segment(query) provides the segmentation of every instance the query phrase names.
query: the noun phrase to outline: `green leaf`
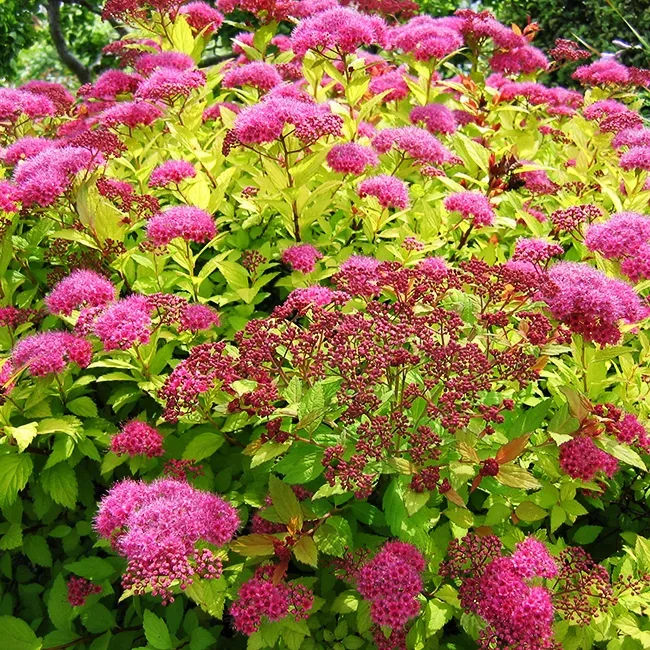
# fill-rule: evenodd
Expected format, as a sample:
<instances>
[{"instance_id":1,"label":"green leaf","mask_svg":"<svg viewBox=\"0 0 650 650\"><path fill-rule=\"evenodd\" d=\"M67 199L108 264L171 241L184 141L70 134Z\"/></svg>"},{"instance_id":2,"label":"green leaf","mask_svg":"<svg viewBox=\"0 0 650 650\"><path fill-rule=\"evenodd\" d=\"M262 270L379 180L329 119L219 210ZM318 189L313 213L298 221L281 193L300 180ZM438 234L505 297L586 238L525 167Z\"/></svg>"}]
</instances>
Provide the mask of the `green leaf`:
<instances>
[{"instance_id":1,"label":"green leaf","mask_svg":"<svg viewBox=\"0 0 650 650\"><path fill-rule=\"evenodd\" d=\"M221 447L224 442L224 437L216 433L205 432L197 435L191 439L183 453L183 459L187 459L199 461L209 457Z\"/></svg>"},{"instance_id":2,"label":"green leaf","mask_svg":"<svg viewBox=\"0 0 650 650\"><path fill-rule=\"evenodd\" d=\"M551 510L551 532L555 532L566 520L566 513L564 509L558 505L554 505Z\"/></svg>"},{"instance_id":3,"label":"green leaf","mask_svg":"<svg viewBox=\"0 0 650 650\"><path fill-rule=\"evenodd\" d=\"M67 403L68 410L74 414L83 417L98 417L98 412L97 407L91 398L86 396L83 396L78 398L74 399Z\"/></svg>"},{"instance_id":4,"label":"green leaf","mask_svg":"<svg viewBox=\"0 0 650 650\"><path fill-rule=\"evenodd\" d=\"M0 616L0 637L3 650L40 650L42 647L42 639L38 638L37 636L27 623L20 619L10 616Z\"/></svg>"},{"instance_id":5,"label":"green leaf","mask_svg":"<svg viewBox=\"0 0 650 650\"><path fill-rule=\"evenodd\" d=\"M148 643L157 650L171 650L172 644L170 634L165 622L149 610L145 610L143 620L145 635Z\"/></svg>"},{"instance_id":6,"label":"green leaf","mask_svg":"<svg viewBox=\"0 0 650 650\"><path fill-rule=\"evenodd\" d=\"M535 504L529 501L525 501L515 508L515 514L522 520L526 522L534 522L543 519L548 515L547 511L541 508Z\"/></svg>"},{"instance_id":7,"label":"green leaf","mask_svg":"<svg viewBox=\"0 0 650 650\"><path fill-rule=\"evenodd\" d=\"M269 480L269 490L273 505L278 515L283 523L288 524L293 523L297 531L302 527L303 519L302 510L297 498L290 486L284 483L274 475L270 475Z\"/></svg>"},{"instance_id":8,"label":"green leaf","mask_svg":"<svg viewBox=\"0 0 650 650\"><path fill-rule=\"evenodd\" d=\"M315 543L312 537L305 535L303 535L293 547L293 553L297 560L314 567L318 567L318 551Z\"/></svg>"},{"instance_id":9,"label":"green leaf","mask_svg":"<svg viewBox=\"0 0 650 650\"><path fill-rule=\"evenodd\" d=\"M629 446L620 444L613 439L601 436L595 439L596 444L605 451L613 456L617 459L627 464L640 469L645 472L647 469L645 464L640 455L631 448Z\"/></svg>"},{"instance_id":10,"label":"green leaf","mask_svg":"<svg viewBox=\"0 0 650 650\"><path fill-rule=\"evenodd\" d=\"M275 464L274 471L284 474L284 482L291 484L304 484L316 478L322 474L325 469L321 461L323 454L323 450L308 443L298 441L293 443L287 454Z\"/></svg>"},{"instance_id":11,"label":"green leaf","mask_svg":"<svg viewBox=\"0 0 650 650\"><path fill-rule=\"evenodd\" d=\"M50 591L47 603L48 615L56 629L65 631L71 629L71 622L73 617L74 611L68 600L68 592L66 582L62 573L59 572Z\"/></svg>"},{"instance_id":12,"label":"green leaf","mask_svg":"<svg viewBox=\"0 0 650 650\"><path fill-rule=\"evenodd\" d=\"M495 478L500 483L509 487L528 489L538 489L542 487L541 483L531 474L526 470L518 465L508 463L500 466L499 472Z\"/></svg>"},{"instance_id":13,"label":"green leaf","mask_svg":"<svg viewBox=\"0 0 650 650\"><path fill-rule=\"evenodd\" d=\"M96 557L89 557L78 561L66 564L66 569L79 576L94 581L101 581L113 576L115 574L115 570L111 564L102 558Z\"/></svg>"},{"instance_id":14,"label":"green leaf","mask_svg":"<svg viewBox=\"0 0 650 650\"><path fill-rule=\"evenodd\" d=\"M10 550L18 547L22 545L23 537L23 532L22 525L17 523L12 523L0 539L0 550Z\"/></svg>"},{"instance_id":15,"label":"green leaf","mask_svg":"<svg viewBox=\"0 0 650 650\"><path fill-rule=\"evenodd\" d=\"M67 463L59 463L53 467L43 470L41 474L41 483L44 489L52 498L58 504L71 509L75 507L78 493L78 485L76 475L73 469Z\"/></svg>"},{"instance_id":16,"label":"green leaf","mask_svg":"<svg viewBox=\"0 0 650 650\"><path fill-rule=\"evenodd\" d=\"M109 630L115 626L115 618L113 612L101 603L96 603L92 605L84 607L81 615L81 619L83 624L90 633L97 634L102 633Z\"/></svg>"},{"instance_id":17,"label":"green leaf","mask_svg":"<svg viewBox=\"0 0 650 650\"><path fill-rule=\"evenodd\" d=\"M603 529L603 526L586 525L579 528L573 535L573 541L578 544L584 545L589 544L595 541Z\"/></svg>"},{"instance_id":18,"label":"green leaf","mask_svg":"<svg viewBox=\"0 0 650 650\"><path fill-rule=\"evenodd\" d=\"M428 635L432 635L443 628L445 624L453 618L454 608L447 603L434 599L427 603L426 609L424 613L426 627Z\"/></svg>"},{"instance_id":19,"label":"green leaf","mask_svg":"<svg viewBox=\"0 0 650 650\"><path fill-rule=\"evenodd\" d=\"M53 562L52 555L46 540L42 536L36 535L28 535L24 541L23 550L32 563L44 567L51 567Z\"/></svg>"},{"instance_id":20,"label":"green leaf","mask_svg":"<svg viewBox=\"0 0 650 650\"><path fill-rule=\"evenodd\" d=\"M189 650L205 650L208 648L215 647L215 638L207 629L201 628L196 628L191 632L190 639Z\"/></svg>"},{"instance_id":21,"label":"green leaf","mask_svg":"<svg viewBox=\"0 0 650 650\"><path fill-rule=\"evenodd\" d=\"M185 592L201 609L217 619L222 619L225 605L227 583L224 577L214 580L196 580L187 588Z\"/></svg>"},{"instance_id":22,"label":"green leaf","mask_svg":"<svg viewBox=\"0 0 650 650\"><path fill-rule=\"evenodd\" d=\"M230 549L241 555L248 556L268 556L274 554L274 537L269 535L259 534L251 534L238 537L235 541L230 544Z\"/></svg>"},{"instance_id":23,"label":"green leaf","mask_svg":"<svg viewBox=\"0 0 650 650\"><path fill-rule=\"evenodd\" d=\"M314 541L319 551L331 555L339 557L343 556L347 548L354 548L351 528L347 520L339 516L333 516L317 529L314 535Z\"/></svg>"},{"instance_id":24,"label":"green leaf","mask_svg":"<svg viewBox=\"0 0 650 650\"><path fill-rule=\"evenodd\" d=\"M34 422L29 423L16 427L8 426L4 428L7 435L15 439L20 452L24 451L38 434L38 423Z\"/></svg>"},{"instance_id":25,"label":"green leaf","mask_svg":"<svg viewBox=\"0 0 650 650\"><path fill-rule=\"evenodd\" d=\"M25 487L30 476L33 470L33 461L29 455L8 454L0 457L0 507L5 507L13 504L17 497L19 492Z\"/></svg>"}]
</instances>

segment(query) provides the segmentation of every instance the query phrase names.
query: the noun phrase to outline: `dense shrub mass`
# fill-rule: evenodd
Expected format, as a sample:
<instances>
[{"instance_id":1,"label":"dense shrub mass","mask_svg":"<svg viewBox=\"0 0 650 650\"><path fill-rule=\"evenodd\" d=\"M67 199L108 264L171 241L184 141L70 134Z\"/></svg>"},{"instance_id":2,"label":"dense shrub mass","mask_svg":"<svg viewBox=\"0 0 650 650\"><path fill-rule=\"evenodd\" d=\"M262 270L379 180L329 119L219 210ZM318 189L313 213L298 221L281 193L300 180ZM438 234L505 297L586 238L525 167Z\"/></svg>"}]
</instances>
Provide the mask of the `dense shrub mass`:
<instances>
[{"instance_id":1,"label":"dense shrub mass","mask_svg":"<svg viewBox=\"0 0 650 650\"><path fill-rule=\"evenodd\" d=\"M650 647L650 542L648 538L648 400L650 240L650 132L640 114L640 90L650 86L650 72L600 58L563 39L547 55L533 45L534 27L522 32L468 9L440 19L418 14L410 0L363 0L349 7L332 0L219 0L216 6L180 0L107 0L104 16L125 23L126 35L108 48L122 63L72 94L45 81L0 90L1 297L0 573L0 645L7 650L227 648L310 650L469 648L524 650L598 648L633 650ZM205 46L234 11L245 18L229 59L205 70L196 65ZM544 86L539 77L567 65L584 92Z\"/></svg>"}]
</instances>

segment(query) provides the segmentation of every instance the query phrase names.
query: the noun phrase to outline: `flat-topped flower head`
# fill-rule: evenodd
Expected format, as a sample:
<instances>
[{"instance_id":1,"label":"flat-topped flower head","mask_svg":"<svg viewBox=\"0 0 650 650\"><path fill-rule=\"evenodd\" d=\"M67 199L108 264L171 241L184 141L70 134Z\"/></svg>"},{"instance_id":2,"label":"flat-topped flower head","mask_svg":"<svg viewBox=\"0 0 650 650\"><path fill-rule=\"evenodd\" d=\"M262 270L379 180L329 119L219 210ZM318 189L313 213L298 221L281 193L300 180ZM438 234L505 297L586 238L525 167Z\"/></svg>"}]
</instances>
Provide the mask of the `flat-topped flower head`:
<instances>
[{"instance_id":1,"label":"flat-topped flower head","mask_svg":"<svg viewBox=\"0 0 650 650\"><path fill-rule=\"evenodd\" d=\"M274 621L279 621L290 615L296 620L301 620L307 617L307 613L313 605L313 592L302 585L295 583L289 584L273 580L274 567L270 565L258 567L253 578L244 583L239 590L238 595L230 610L234 627L237 631L249 636L258 631L263 620Z\"/></svg>"},{"instance_id":2,"label":"flat-topped flower head","mask_svg":"<svg viewBox=\"0 0 650 650\"><path fill-rule=\"evenodd\" d=\"M40 95L50 100L55 107L58 115L66 113L71 108L74 103L75 99L63 85L59 83L33 79L20 86L19 90L27 91L33 94Z\"/></svg>"},{"instance_id":3,"label":"flat-topped flower head","mask_svg":"<svg viewBox=\"0 0 650 650\"><path fill-rule=\"evenodd\" d=\"M533 577L554 578L558 573L558 568L556 563L544 543L538 540L534 537L528 537L522 542L517 543L515 552L512 554L511 558L515 568L521 576L528 579Z\"/></svg>"},{"instance_id":4,"label":"flat-topped flower head","mask_svg":"<svg viewBox=\"0 0 650 650\"><path fill-rule=\"evenodd\" d=\"M133 295L113 303L98 315L91 327L91 331L101 340L106 351L118 349L127 350L135 344L146 344L150 338L152 325L151 320L151 309L145 296Z\"/></svg>"},{"instance_id":5,"label":"flat-topped flower head","mask_svg":"<svg viewBox=\"0 0 650 650\"><path fill-rule=\"evenodd\" d=\"M396 149L414 160L438 165L454 161L454 155L441 144L439 140L426 130L415 126L391 128L379 130L373 139L373 147L380 153L387 153L392 149Z\"/></svg>"},{"instance_id":6,"label":"flat-topped flower head","mask_svg":"<svg viewBox=\"0 0 650 650\"><path fill-rule=\"evenodd\" d=\"M298 56L304 56L310 49L323 52L334 51L340 55L348 55L354 53L359 47L366 46L381 45L387 28L386 24L381 18L362 14L351 8L338 7L321 12L301 21L293 31L291 36L293 49Z\"/></svg>"},{"instance_id":7,"label":"flat-topped flower head","mask_svg":"<svg viewBox=\"0 0 650 650\"><path fill-rule=\"evenodd\" d=\"M140 126L149 126L163 115L163 111L156 106L147 102L138 100L130 102L122 102L108 108L100 113L97 118L100 124L111 127L116 127L123 125L133 128Z\"/></svg>"},{"instance_id":8,"label":"flat-topped flower head","mask_svg":"<svg viewBox=\"0 0 650 650\"><path fill-rule=\"evenodd\" d=\"M67 332L55 331L50 331L29 336L20 340L12 351L10 362L15 372L26 368L32 376L38 377L61 373L69 364L73 363L82 368L86 367L90 362L92 357L92 348L90 342Z\"/></svg>"},{"instance_id":9,"label":"flat-topped flower head","mask_svg":"<svg viewBox=\"0 0 650 650\"><path fill-rule=\"evenodd\" d=\"M440 60L464 46L464 39L457 29L458 21L446 18L433 18L429 16L416 16L405 24L391 28L386 37L390 49L398 50L411 54L417 61L428 61L434 59Z\"/></svg>"},{"instance_id":10,"label":"flat-topped flower head","mask_svg":"<svg viewBox=\"0 0 650 650\"><path fill-rule=\"evenodd\" d=\"M621 168L625 170L641 170L650 171L650 146L634 146L621 156L619 163Z\"/></svg>"},{"instance_id":11,"label":"flat-topped flower head","mask_svg":"<svg viewBox=\"0 0 650 650\"><path fill-rule=\"evenodd\" d=\"M217 31L222 24L224 19L223 15L218 11L207 3L200 1L194 1L183 5L180 9L178 13L185 16L187 22L192 29L194 33L202 33L206 35L210 35Z\"/></svg>"},{"instance_id":12,"label":"flat-topped flower head","mask_svg":"<svg viewBox=\"0 0 650 650\"><path fill-rule=\"evenodd\" d=\"M387 542L379 552L359 570L357 578L357 588L363 598L371 602L370 616L376 625L400 628L419 613L420 606L417 596L423 588L421 575L425 567L424 558L416 548L404 542Z\"/></svg>"},{"instance_id":13,"label":"flat-topped flower head","mask_svg":"<svg viewBox=\"0 0 650 650\"><path fill-rule=\"evenodd\" d=\"M18 195L24 207L30 207L34 205L46 207L51 205L69 190L76 175L83 171L93 171L103 160L102 155L83 147L64 146L56 148L48 148L22 162L15 167L12 179L17 188Z\"/></svg>"},{"instance_id":14,"label":"flat-topped flower head","mask_svg":"<svg viewBox=\"0 0 650 650\"><path fill-rule=\"evenodd\" d=\"M618 460L598 447L590 436L579 435L560 445L560 454L559 458L560 468L567 474L575 479L581 479L585 481L591 481L601 473L610 478L618 471Z\"/></svg>"},{"instance_id":15,"label":"flat-topped flower head","mask_svg":"<svg viewBox=\"0 0 650 650\"><path fill-rule=\"evenodd\" d=\"M149 182L149 187L165 187L172 184L178 184L184 180L195 177L197 172L193 165L189 162L184 160L169 160L155 168L150 175Z\"/></svg>"},{"instance_id":16,"label":"flat-topped flower head","mask_svg":"<svg viewBox=\"0 0 650 650\"><path fill-rule=\"evenodd\" d=\"M116 295L116 289L108 279L94 271L86 270L76 270L57 284L46 298L45 302L50 313L69 316L74 310L84 307L102 307L113 301Z\"/></svg>"},{"instance_id":17,"label":"flat-topped flower head","mask_svg":"<svg viewBox=\"0 0 650 650\"><path fill-rule=\"evenodd\" d=\"M203 71L196 69L179 70L172 68L158 68L138 86L136 97L140 99L170 103L180 97L188 97L196 89L203 87L206 82L206 77Z\"/></svg>"},{"instance_id":18,"label":"flat-topped flower head","mask_svg":"<svg viewBox=\"0 0 650 650\"><path fill-rule=\"evenodd\" d=\"M255 61L241 66L235 67L227 71L223 79L222 84L223 88L237 88L245 86L250 86L256 88L261 91L266 92L283 83L283 80L276 65L260 61Z\"/></svg>"},{"instance_id":19,"label":"flat-topped flower head","mask_svg":"<svg viewBox=\"0 0 650 650\"><path fill-rule=\"evenodd\" d=\"M548 68L548 60L542 51L530 45L523 45L512 49L495 53L490 60L490 66L496 72L507 74L528 74Z\"/></svg>"},{"instance_id":20,"label":"flat-topped flower head","mask_svg":"<svg viewBox=\"0 0 650 650\"><path fill-rule=\"evenodd\" d=\"M449 195L445 200L444 205L448 211L460 213L464 219L471 219L473 224L477 226L489 226L493 224L495 218L495 214L488 198L479 192L460 192Z\"/></svg>"},{"instance_id":21,"label":"flat-topped flower head","mask_svg":"<svg viewBox=\"0 0 650 650\"><path fill-rule=\"evenodd\" d=\"M294 125L294 135L304 143L308 144L328 135L340 135L343 122L339 116L332 114L330 107L325 104L316 104L306 101L272 96L267 99L244 110L237 117L234 127L234 135L239 142L247 145L268 143L280 138L286 125Z\"/></svg>"},{"instance_id":22,"label":"flat-topped flower head","mask_svg":"<svg viewBox=\"0 0 650 650\"><path fill-rule=\"evenodd\" d=\"M615 213L607 222L593 224L588 228L585 238L585 244L590 250L599 252L608 259L613 259L628 256L633 256L645 245L650 241L650 217L634 212Z\"/></svg>"},{"instance_id":23,"label":"flat-topped flower head","mask_svg":"<svg viewBox=\"0 0 650 650\"><path fill-rule=\"evenodd\" d=\"M612 142L612 146L619 148L625 146L629 147L640 146L650 146L650 128L626 128L617 133Z\"/></svg>"},{"instance_id":24,"label":"flat-topped flower head","mask_svg":"<svg viewBox=\"0 0 650 650\"><path fill-rule=\"evenodd\" d=\"M132 457L139 455L143 455L149 458L158 457L163 455L163 438L159 431L153 427L139 420L131 420L122 427L119 433L112 437L111 442L111 451L119 456L122 455L128 455Z\"/></svg>"},{"instance_id":25,"label":"flat-topped flower head","mask_svg":"<svg viewBox=\"0 0 650 650\"><path fill-rule=\"evenodd\" d=\"M419 107L416 107L411 110L409 117L413 124L424 123L427 130L431 133L440 133L448 135L454 133L458 127L457 122L452 111L443 104L434 103Z\"/></svg>"},{"instance_id":26,"label":"flat-topped flower head","mask_svg":"<svg viewBox=\"0 0 650 650\"><path fill-rule=\"evenodd\" d=\"M22 160L31 158L45 150L59 146L59 141L41 137L26 136L15 141L0 153L0 157L6 165L15 165Z\"/></svg>"},{"instance_id":27,"label":"flat-topped flower head","mask_svg":"<svg viewBox=\"0 0 650 650\"><path fill-rule=\"evenodd\" d=\"M0 119L15 122L22 114L32 119L37 119L56 115L57 110L53 102L47 97L41 94L25 90L9 88L0 88Z\"/></svg>"},{"instance_id":28,"label":"flat-topped flower head","mask_svg":"<svg viewBox=\"0 0 650 650\"><path fill-rule=\"evenodd\" d=\"M140 55L135 62L134 67L141 74L145 76L149 76L156 70L163 68L169 68L181 71L191 69L195 67L195 63L191 56L181 52L175 51L166 51L162 52L150 52Z\"/></svg>"},{"instance_id":29,"label":"flat-topped flower head","mask_svg":"<svg viewBox=\"0 0 650 650\"><path fill-rule=\"evenodd\" d=\"M526 261L535 264L541 264L547 262L553 257L561 255L565 250L558 244L539 238L520 238L516 242L512 260L517 261Z\"/></svg>"},{"instance_id":30,"label":"flat-topped flower head","mask_svg":"<svg viewBox=\"0 0 650 650\"><path fill-rule=\"evenodd\" d=\"M393 208L402 210L407 208L409 204L408 186L403 181L393 176L385 175L378 175L366 179L357 185L357 193L362 198L369 196L375 197L379 203L384 208Z\"/></svg>"},{"instance_id":31,"label":"flat-topped flower head","mask_svg":"<svg viewBox=\"0 0 650 650\"><path fill-rule=\"evenodd\" d=\"M344 174L351 174L359 176L365 172L368 167L374 167L378 165L379 161L375 152L370 148L353 142L336 144L331 148L326 157L327 163L333 171Z\"/></svg>"},{"instance_id":32,"label":"flat-topped flower head","mask_svg":"<svg viewBox=\"0 0 650 650\"><path fill-rule=\"evenodd\" d=\"M544 298L553 316L562 323L568 326L570 330L602 345L615 344L620 340L621 334L619 327L620 323L634 323L646 317L647 311L634 289L625 282L607 276L598 270L584 263L568 262L558 262L550 268L549 277L555 287L546 291Z\"/></svg>"},{"instance_id":33,"label":"flat-topped flower head","mask_svg":"<svg viewBox=\"0 0 650 650\"><path fill-rule=\"evenodd\" d=\"M164 246L170 243L173 239L179 238L189 242L205 243L216 236L216 227L212 216L199 208L192 206L177 206L162 211L152 217L147 224L147 237L157 246Z\"/></svg>"},{"instance_id":34,"label":"flat-topped flower head","mask_svg":"<svg viewBox=\"0 0 650 650\"><path fill-rule=\"evenodd\" d=\"M383 102L398 101L405 98L409 95L410 91L409 87L406 81L404 72L400 70L393 70L384 73L371 79L368 89L373 95L378 95L386 91L390 91L383 98Z\"/></svg>"},{"instance_id":35,"label":"flat-topped flower head","mask_svg":"<svg viewBox=\"0 0 650 650\"><path fill-rule=\"evenodd\" d=\"M173 601L172 586L177 580L183 590L197 578L219 578L222 570L221 560L209 549L199 546L206 543L221 547L232 539L240 523L235 509L218 495L196 489L185 481L163 478L149 484L127 480L115 484L100 503L94 524L99 534L110 541L117 552L128 560L128 566L123 578L123 587L132 589L139 596L149 587L153 596L162 596L164 603Z\"/></svg>"},{"instance_id":36,"label":"flat-topped flower head","mask_svg":"<svg viewBox=\"0 0 650 650\"><path fill-rule=\"evenodd\" d=\"M214 309L202 304L195 303L186 305L182 310L179 321L179 331L185 331L196 332L210 329L214 327L218 327L220 323L219 315Z\"/></svg>"},{"instance_id":37,"label":"flat-topped flower head","mask_svg":"<svg viewBox=\"0 0 650 650\"><path fill-rule=\"evenodd\" d=\"M294 270L304 273L310 273L314 271L316 262L323 257L322 253L312 245L308 244L299 244L285 249L282 253L282 262L288 265Z\"/></svg>"},{"instance_id":38,"label":"flat-topped flower head","mask_svg":"<svg viewBox=\"0 0 650 650\"><path fill-rule=\"evenodd\" d=\"M602 58L589 65L579 67L573 74L573 78L577 80L584 85L604 86L613 85L628 85L630 82L630 70L624 65L612 58Z\"/></svg>"}]
</instances>

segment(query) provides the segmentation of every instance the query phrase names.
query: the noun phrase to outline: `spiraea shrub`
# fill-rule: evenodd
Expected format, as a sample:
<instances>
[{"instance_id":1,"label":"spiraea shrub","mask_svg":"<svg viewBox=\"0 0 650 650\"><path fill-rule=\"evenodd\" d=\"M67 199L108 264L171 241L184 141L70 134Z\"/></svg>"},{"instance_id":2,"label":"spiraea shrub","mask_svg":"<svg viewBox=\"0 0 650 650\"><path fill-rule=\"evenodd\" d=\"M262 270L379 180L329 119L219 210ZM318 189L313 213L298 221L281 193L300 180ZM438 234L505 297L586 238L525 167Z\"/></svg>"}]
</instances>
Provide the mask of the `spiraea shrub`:
<instances>
[{"instance_id":1,"label":"spiraea shrub","mask_svg":"<svg viewBox=\"0 0 650 650\"><path fill-rule=\"evenodd\" d=\"M219 0L216 6L179 0L107 0L103 17L123 26L123 39L106 47L116 65L74 93L44 80L0 90L0 299L1 398L0 411L0 646L5 650L333 649L638 650L650 647L649 434L650 132L641 113L650 73L593 55L567 39L545 54L534 45L535 27L504 26L489 13L463 9L448 17L421 16L410 0L361 0L352 6L333 0ZM224 24L240 30L220 62L210 65ZM548 73L564 66L575 82L572 89L543 85Z\"/></svg>"}]
</instances>

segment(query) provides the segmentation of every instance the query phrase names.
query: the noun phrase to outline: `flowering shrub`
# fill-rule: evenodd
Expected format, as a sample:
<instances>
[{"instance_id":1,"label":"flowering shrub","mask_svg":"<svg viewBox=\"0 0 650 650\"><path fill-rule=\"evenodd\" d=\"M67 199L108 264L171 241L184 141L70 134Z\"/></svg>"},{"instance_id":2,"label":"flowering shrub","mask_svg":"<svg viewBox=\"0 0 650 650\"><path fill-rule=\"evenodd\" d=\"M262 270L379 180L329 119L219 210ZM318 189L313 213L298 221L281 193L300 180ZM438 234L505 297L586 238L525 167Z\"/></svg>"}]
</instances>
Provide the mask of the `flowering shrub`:
<instances>
[{"instance_id":1,"label":"flowering shrub","mask_svg":"<svg viewBox=\"0 0 650 650\"><path fill-rule=\"evenodd\" d=\"M235 648L423 650L433 648L636 650L649 647L649 415L650 137L640 110L650 72L592 56L572 41L560 40L547 55L534 46L535 28L506 27L487 14L465 9L443 18L418 15L413 2L259 1L108 0L103 16L124 24L124 37L106 48L119 63L72 95L54 83L0 89L1 434L0 439L0 598L2 646L12 649ZM198 62L225 20L242 26L227 60L207 68ZM545 86L544 73L566 65L582 91Z\"/></svg>"}]
</instances>

